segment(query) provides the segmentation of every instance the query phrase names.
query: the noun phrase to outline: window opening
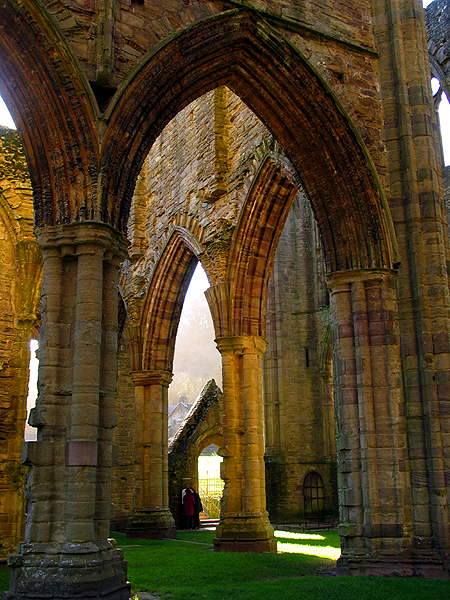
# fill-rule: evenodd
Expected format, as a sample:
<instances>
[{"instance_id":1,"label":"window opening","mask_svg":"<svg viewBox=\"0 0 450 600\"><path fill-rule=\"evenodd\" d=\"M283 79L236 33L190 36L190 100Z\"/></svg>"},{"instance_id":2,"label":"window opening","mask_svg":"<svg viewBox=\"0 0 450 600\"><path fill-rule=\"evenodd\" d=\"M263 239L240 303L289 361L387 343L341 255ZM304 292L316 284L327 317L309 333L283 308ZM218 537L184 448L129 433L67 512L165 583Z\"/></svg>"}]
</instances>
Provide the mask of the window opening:
<instances>
[{"instance_id":1,"label":"window opening","mask_svg":"<svg viewBox=\"0 0 450 600\"><path fill-rule=\"evenodd\" d=\"M28 423L29 416L31 409L35 407L38 392L37 387L38 365L39 365L38 354L38 340L32 339L29 344L30 353L29 368L28 397L27 395L27 417L25 425L24 436L25 441L37 441L37 430L35 427L31 427Z\"/></svg>"},{"instance_id":2,"label":"window opening","mask_svg":"<svg viewBox=\"0 0 450 600\"><path fill-rule=\"evenodd\" d=\"M168 392L169 406L169 427L168 436L169 442L173 437L207 382L214 378L217 385L221 388L221 358L214 341L215 333L208 305L203 292L209 287L209 282L203 269L198 262L185 297L177 334L174 357L173 370L174 376Z\"/></svg>"}]
</instances>

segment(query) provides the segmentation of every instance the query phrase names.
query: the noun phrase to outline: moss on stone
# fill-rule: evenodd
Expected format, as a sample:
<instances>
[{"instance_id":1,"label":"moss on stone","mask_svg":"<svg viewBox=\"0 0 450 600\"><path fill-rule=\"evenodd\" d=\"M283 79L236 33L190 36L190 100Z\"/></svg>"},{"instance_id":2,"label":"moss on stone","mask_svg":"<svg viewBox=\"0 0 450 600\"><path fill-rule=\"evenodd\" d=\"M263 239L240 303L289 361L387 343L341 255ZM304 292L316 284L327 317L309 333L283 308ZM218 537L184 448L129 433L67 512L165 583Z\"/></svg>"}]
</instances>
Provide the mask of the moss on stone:
<instances>
[{"instance_id":1,"label":"moss on stone","mask_svg":"<svg viewBox=\"0 0 450 600\"><path fill-rule=\"evenodd\" d=\"M17 132L8 128L0 126L0 180L5 179L19 181L23 183L29 182L29 171L19 136Z\"/></svg>"},{"instance_id":2,"label":"moss on stone","mask_svg":"<svg viewBox=\"0 0 450 600\"><path fill-rule=\"evenodd\" d=\"M24 491L24 489L27 471L27 467L23 465L19 462L10 462L5 465L4 471L5 475L10 479L11 487L12 491Z\"/></svg>"}]
</instances>

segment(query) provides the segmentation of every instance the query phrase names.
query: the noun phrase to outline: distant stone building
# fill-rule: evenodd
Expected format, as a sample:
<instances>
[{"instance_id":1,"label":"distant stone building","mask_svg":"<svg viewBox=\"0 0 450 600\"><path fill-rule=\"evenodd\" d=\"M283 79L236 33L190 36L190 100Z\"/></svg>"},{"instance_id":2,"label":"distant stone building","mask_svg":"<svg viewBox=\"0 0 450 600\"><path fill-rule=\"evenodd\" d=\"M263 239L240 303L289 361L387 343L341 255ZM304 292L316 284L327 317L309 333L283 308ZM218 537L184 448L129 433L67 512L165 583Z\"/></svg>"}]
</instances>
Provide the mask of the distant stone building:
<instances>
[{"instance_id":1,"label":"distant stone building","mask_svg":"<svg viewBox=\"0 0 450 600\"><path fill-rule=\"evenodd\" d=\"M187 397L182 395L178 404L170 410L170 406L169 404L168 425L168 437L169 443L174 436L176 432L187 415L192 405L187 403Z\"/></svg>"}]
</instances>

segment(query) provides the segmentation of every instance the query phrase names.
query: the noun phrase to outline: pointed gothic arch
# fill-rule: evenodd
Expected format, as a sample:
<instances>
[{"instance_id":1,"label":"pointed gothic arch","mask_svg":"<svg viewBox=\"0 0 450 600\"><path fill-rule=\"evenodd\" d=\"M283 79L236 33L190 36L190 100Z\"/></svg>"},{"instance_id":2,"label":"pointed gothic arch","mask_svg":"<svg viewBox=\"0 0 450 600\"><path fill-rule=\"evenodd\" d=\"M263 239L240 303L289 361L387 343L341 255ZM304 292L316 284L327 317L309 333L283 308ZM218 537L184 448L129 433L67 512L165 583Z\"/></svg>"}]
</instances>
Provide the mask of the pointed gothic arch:
<instances>
[{"instance_id":1,"label":"pointed gothic arch","mask_svg":"<svg viewBox=\"0 0 450 600\"><path fill-rule=\"evenodd\" d=\"M189 28L172 38L145 59L119 91L105 115L109 122L103 145L102 165L103 187L103 214L111 214L111 224L121 230L125 225L136 178L153 142L171 118L194 99L219 85L226 85L246 103L276 137L294 166L311 201L323 241L328 271L393 266L395 244L389 215L373 165L357 132L341 105L314 69L290 43L271 28L257 13L247 10L233 10ZM119 167L125 162L130 167L125 171Z\"/></svg>"},{"instance_id":2,"label":"pointed gothic arch","mask_svg":"<svg viewBox=\"0 0 450 600\"><path fill-rule=\"evenodd\" d=\"M244 206L233 238L228 278L231 283L233 312L230 324L234 330L233 335L265 335L265 318L268 281L271 273L276 249L290 209L298 189L292 167L283 159L269 153L263 160L255 177Z\"/></svg>"},{"instance_id":3,"label":"pointed gothic arch","mask_svg":"<svg viewBox=\"0 0 450 600\"><path fill-rule=\"evenodd\" d=\"M53 225L85 220L103 220L96 203L98 144L95 122L98 118L98 108L90 86L69 47L42 5L37 2L29 2L25 5L5 0L0 1L0 92L7 104L17 126L28 164L34 194L35 226Z\"/></svg>"},{"instance_id":4,"label":"pointed gothic arch","mask_svg":"<svg viewBox=\"0 0 450 600\"><path fill-rule=\"evenodd\" d=\"M172 367L175 348L176 335L186 292L198 261L195 251L195 242L188 232L184 232L182 228L176 227L173 231L159 260L148 289L145 306L141 318L142 361L140 368L145 371L158 370L171 371Z\"/></svg>"}]
</instances>

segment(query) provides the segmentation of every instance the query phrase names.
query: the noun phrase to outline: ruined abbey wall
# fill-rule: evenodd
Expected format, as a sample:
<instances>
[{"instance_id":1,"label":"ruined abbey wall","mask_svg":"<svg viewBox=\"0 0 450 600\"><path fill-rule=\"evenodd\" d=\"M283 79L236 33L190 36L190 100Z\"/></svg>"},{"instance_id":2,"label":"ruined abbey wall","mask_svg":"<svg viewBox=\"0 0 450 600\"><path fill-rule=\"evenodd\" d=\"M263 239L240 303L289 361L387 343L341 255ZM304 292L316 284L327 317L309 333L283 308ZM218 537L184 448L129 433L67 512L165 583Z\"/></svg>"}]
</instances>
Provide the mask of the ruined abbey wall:
<instances>
[{"instance_id":1,"label":"ruined abbey wall","mask_svg":"<svg viewBox=\"0 0 450 600\"><path fill-rule=\"evenodd\" d=\"M130 223L133 250L120 279L129 318L122 339L129 352L136 407L135 434L136 480L132 529L136 534L174 535L167 491L167 387L170 383L175 336L184 295L197 260L203 261L211 286L206 292L223 366L223 472L225 488L215 550L276 551L276 540L266 512L262 360L266 347L268 277L284 224L301 185L309 198L321 241L328 289L332 362L323 350L324 364L333 367L341 551L339 574L448 576L450 431L448 422L450 357L450 299L447 268L450 255L442 182L438 130L430 84L424 13L417 0L359 0L331 5L325 0L305 4L296 2L175 0L160 7L158 0L95 2L80 0L0 0L0 89L19 129L33 188L35 230L43 258L40 346L40 394L32 418L39 440L25 444L24 457L28 469L26 542L11 559L11 599L87 597L127 600L130 592L123 555L107 541L111 512L111 472L113 468L117 353L117 291L119 264L125 255L128 218L135 190L143 196ZM202 141L208 165L188 167L177 189L195 192L191 197L152 197L150 178L170 172L170 162L142 171L149 150L172 118L208 92L213 98L208 127L215 145ZM226 88L247 105L271 134L234 183L233 106ZM314 331L326 341L320 309L304 313L296 356L305 360L298 378L309 386L303 405L311 407L318 390L325 391L329 408L331 396L309 341ZM149 200L159 219L139 227ZM26 243L23 262L33 271L39 263ZM315 409L299 426L309 432L320 419ZM204 116L194 114L191 125L176 138L189 137ZM280 410L280 433L288 421L274 395L272 411ZM270 447L285 451L274 427ZM283 320L293 326L294 310L287 308ZM36 311L21 308L25 322ZM76 564L83 560L82 587ZM293 467L298 486L303 475ZM285 366L287 379L295 367Z\"/></svg>"},{"instance_id":2,"label":"ruined abbey wall","mask_svg":"<svg viewBox=\"0 0 450 600\"><path fill-rule=\"evenodd\" d=\"M269 515L274 522L291 521L311 517L304 492L304 481L310 472L318 473L323 480L325 503L317 516L337 515L335 426L332 387L329 302L325 281L323 256L315 222L307 198L300 192L295 199L277 249L268 292L267 327L268 346L263 359L264 371L264 394L266 435L266 484Z\"/></svg>"},{"instance_id":3,"label":"ruined abbey wall","mask_svg":"<svg viewBox=\"0 0 450 600\"><path fill-rule=\"evenodd\" d=\"M225 88L219 88L190 105L169 124L154 144L138 180L128 226L128 235L131 242L130 258L125 261L121 277L121 289L132 323L145 318L145 291L173 233L180 231L200 259L212 285L226 276L227 253L245 201L267 156L281 150L262 124L235 95ZM273 274L268 293L269 299L266 337L269 345L264 358L265 385L264 394L266 417L266 466L269 513L271 517L290 521L304 517L303 480L311 470L318 470L326 484L327 513L336 512L333 403L331 392L328 311L323 256L315 223L308 201L304 195L298 194L276 251ZM133 424L120 418L115 439L122 439L122 428L130 427L126 440L133 439ZM114 481L112 494L126 511L118 486ZM122 388L119 382L118 409L122 406Z\"/></svg>"},{"instance_id":4,"label":"ruined abbey wall","mask_svg":"<svg viewBox=\"0 0 450 600\"><path fill-rule=\"evenodd\" d=\"M0 289L0 312L2 316L0 323L0 560L5 560L7 555L16 549L17 540L23 536L25 520L25 505L24 492L26 468L21 465L22 448L26 415L26 401L28 389L29 340L37 335L36 322L38 318L41 270L41 256L36 244L32 228L33 218L32 194L28 173L19 138L15 132L4 128L0 128L0 260L1 266Z\"/></svg>"},{"instance_id":5,"label":"ruined abbey wall","mask_svg":"<svg viewBox=\"0 0 450 600\"><path fill-rule=\"evenodd\" d=\"M265 155L276 147L271 137L255 116L228 90L220 90L205 97L185 110L167 129L155 145L143 171L137 187L129 225L130 251L122 276L122 290L130 308L128 317L133 317L133 307L138 305L142 287L146 286L174 227L184 227L198 236L198 245L208 267L208 246L217 244L224 230L230 232L236 224L241 206ZM320 432L324 432L321 404L329 402L329 394L322 389L322 376L317 366L323 358L318 355L318 325L306 325L304 342L298 328L306 303L321 306L319 313L326 313L326 292L324 288L323 260L312 215L306 199L298 197L275 262L276 283L271 284L269 318L268 340L269 344L265 366L267 373L266 395L268 440L277 438L277 444L269 444L267 468L273 515L291 520L302 516L302 481L307 472L331 454ZM130 378L130 361L123 342L119 356L119 379L117 397L118 426L113 433L118 446L117 463L112 479L112 501L115 506L114 526L123 530L133 508L136 481L134 449L136 416L134 405L134 387ZM304 356L305 344L309 346L311 365L300 378L297 354ZM290 282L290 295L282 274L289 277L293 269L298 271L297 283ZM205 202L205 198L213 195L220 187L221 180L223 187L217 198L222 207ZM23 419L15 421L19 438L16 454L21 452ZM332 480L327 465L320 471L329 487ZM161 217L163 209L168 221L161 227L155 225L156 216ZM326 339L326 325L322 316L319 337ZM281 304L295 297L280 317ZM275 421L272 405L282 407ZM22 367L27 369L28 353L26 348ZM299 403L299 396L308 398L306 407ZM282 382L280 391L273 388L273 381ZM24 177L22 188L28 189L28 178ZM7 284L8 298L15 286ZM202 213L205 207L211 213L207 219ZM23 202L18 208L23 223ZM325 437L332 437L332 422ZM35 303L38 296L38 286L33 295ZM283 323L292 311L296 315ZM181 126L186 122L191 124L191 129ZM283 360L276 359L279 352L283 353ZM20 411L25 411L23 396ZM11 283L17 273L12 270ZM32 235L30 222L27 235ZM298 230L304 227L305 236ZM292 333L286 342L287 331ZM138 299L128 294L137 293ZM309 375L314 368L316 376ZM304 421L311 417L308 426Z\"/></svg>"},{"instance_id":6,"label":"ruined abbey wall","mask_svg":"<svg viewBox=\"0 0 450 600\"><path fill-rule=\"evenodd\" d=\"M212 286L223 278L226 270L226 259L232 234L236 226L240 211L262 157L274 143L272 137L254 115L227 88L220 88L207 94L186 108L169 123L150 151L137 182L128 227L128 237L131 243L130 257L123 265L121 276L121 289L127 308L128 315L133 323L139 322L146 291L157 264L175 230L180 227L192 238L190 242L198 255Z\"/></svg>"}]
</instances>

